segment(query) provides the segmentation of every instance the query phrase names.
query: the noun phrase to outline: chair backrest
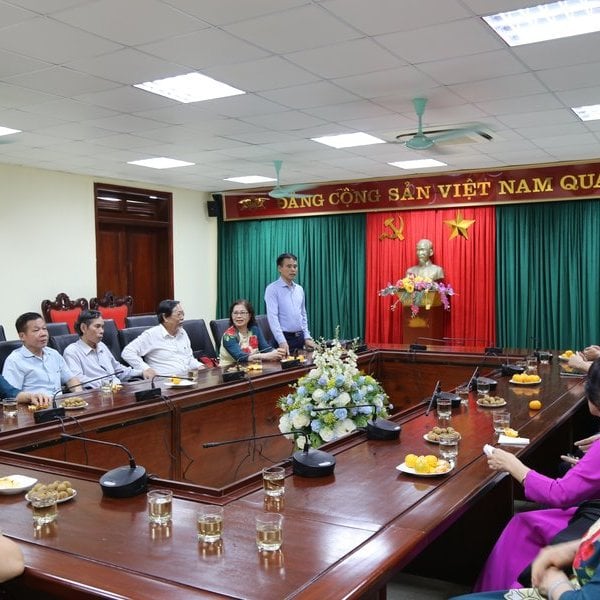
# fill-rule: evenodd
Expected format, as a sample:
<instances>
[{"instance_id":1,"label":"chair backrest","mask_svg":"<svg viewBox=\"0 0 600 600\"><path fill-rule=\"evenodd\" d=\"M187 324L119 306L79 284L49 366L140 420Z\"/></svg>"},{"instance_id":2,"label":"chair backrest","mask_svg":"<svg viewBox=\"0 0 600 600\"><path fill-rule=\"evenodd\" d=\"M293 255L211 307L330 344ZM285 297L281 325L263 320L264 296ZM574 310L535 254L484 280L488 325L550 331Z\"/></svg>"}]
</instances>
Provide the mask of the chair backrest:
<instances>
[{"instance_id":1,"label":"chair backrest","mask_svg":"<svg viewBox=\"0 0 600 600\"><path fill-rule=\"evenodd\" d=\"M104 319L104 330L103 341L112 353L116 360L121 361L121 348L118 335L118 330L113 319Z\"/></svg>"},{"instance_id":2,"label":"chair backrest","mask_svg":"<svg viewBox=\"0 0 600 600\"><path fill-rule=\"evenodd\" d=\"M6 341L5 332L4 328L1 324L0 326L0 341Z\"/></svg>"},{"instance_id":3,"label":"chair backrest","mask_svg":"<svg viewBox=\"0 0 600 600\"><path fill-rule=\"evenodd\" d=\"M136 327L131 327L118 330L118 336L120 348L121 352L125 347L125 346L138 337L142 333L150 327L148 326L140 326Z\"/></svg>"},{"instance_id":4,"label":"chair backrest","mask_svg":"<svg viewBox=\"0 0 600 600\"><path fill-rule=\"evenodd\" d=\"M2 371L4 363L9 354L10 354L16 349L22 346L21 340L11 340L7 341L0 341L0 372Z\"/></svg>"},{"instance_id":5,"label":"chair backrest","mask_svg":"<svg viewBox=\"0 0 600 600\"><path fill-rule=\"evenodd\" d=\"M62 355L66 347L71 344L77 341L80 337L76 334L67 333L65 334L51 336L49 340L49 346L55 349Z\"/></svg>"},{"instance_id":6,"label":"chair backrest","mask_svg":"<svg viewBox=\"0 0 600 600\"><path fill-rule=\"evenodd\" d=\"M107 291L102 298L94 297L90 299L90 308L94 310L98 310L102 315L104 319L113 319L117 328L122 329L126 327L126 319L132 311L133 301L132 296L115 297L112 292Z\"/></svg>"},{"instance_id":7,"label":"chair backrest","mask_svg":"<svg viewBox=\"0 0 600 600\"><path fill-rule=\"evenodd\" d=\"M192 350L196 359L199 359L203 356L211 358L216 358L217 355L213 344L211 340L209 332L203 319L190 319L183 322L183 327L187 333L191 343Z\"/></svg>"},{"instance_id":8,"label":"chair backrest","mask_svg":"<svg viewBox=\"0 0 600 600\"><path fill-rule=\"evenodd\" d=\"M230 324L229 317L224 319L210 320L210 327L217 352L220 350L221 339L225 331L229 328Z\"/></svg>"},{"instance_id":9,"label":"chair backrest","mask_svg":"<svg viewBox=\"0 0 600 600\"><path fill-rule=\"evenodd\" d=\"M68 334L70 333L67 323L63 322L58 322L54 323L52 322L47 322L46 324L48 332L50 337Z\"/></svg>"},{"instance_id":10,"label":"chair backrest","mask_svg":"<svg viewBox=\"0 0 600 600\"><path fill-rule=\"evenodd\" d=\"M81 311L88 308L88 302L85 298L81 298L71 301L69 297L66 293L59 293L54 301L48 300L43 300L41 304L41 311L47 323L54 322L62 322L67 323L70 333L75 333L74 324Z\"/></svg>"},{"instance_id":11,"label":"chair backrest","mask_svg":"<svg viewBox=\"0 0 600 600\"><path fill-rule=\"evenodd\" d=\"M154 326L159 324L158 317L154 314L152 315L135 315L127 316L125 320L125 326L128 328L142 326Z\"/></svg>"},{"instance_id":12,"label":"chair backrest","mask_svg":"<svg viewBox=\"0 0 600 600\"><path fill-rule=\"evenodd\" d=\"M278 345L275 340L270 327L267 316L266 314L255 315L255 317L257 324L261 331L268 345L275 349L279 346Z\"/></svg>"}]
</instances>

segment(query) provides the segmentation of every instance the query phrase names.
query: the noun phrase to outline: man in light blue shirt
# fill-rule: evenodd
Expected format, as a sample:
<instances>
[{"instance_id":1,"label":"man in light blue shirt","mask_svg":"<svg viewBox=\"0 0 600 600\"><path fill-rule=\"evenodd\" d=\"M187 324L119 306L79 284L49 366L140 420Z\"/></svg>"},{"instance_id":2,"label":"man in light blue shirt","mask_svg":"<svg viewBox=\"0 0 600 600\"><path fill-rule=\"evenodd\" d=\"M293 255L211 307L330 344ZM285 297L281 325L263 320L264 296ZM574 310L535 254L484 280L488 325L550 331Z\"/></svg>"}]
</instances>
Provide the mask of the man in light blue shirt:
<instances>
[{"instance_id":1,"label":"man in light blue shirt","mask_svg":"<svg viewBox=\"0 0 600 600\"><path fill-rule=\"evenodd\" d=\"M49 336L45 321L39 313L29 312L18 317L15 325L23 346L13 351L6 359L3 369L3 376L13 386L27 392L37 392L53 395L61 389L64 383L70 391L80 391L80 382L70 371L60 353L53 349L47 347Z\"/></svg>"},{"instance_id":2,"label":"man in light blue shirt","mask_svg":"<svg viewBox=\"0 0 600 600\"><path fill-rule=\"evenodd\" d=\"M308 328L304 292L302 287L294 282L298 270L297 257L290 253L283 253L277 259L277 267L280 274L280 278L266 287L264 296L269 324L273 335L279 346L285 350L288 355L290 351L303 349L303 347L314 348L315 344Z\"/></svg>"}]
</instances>

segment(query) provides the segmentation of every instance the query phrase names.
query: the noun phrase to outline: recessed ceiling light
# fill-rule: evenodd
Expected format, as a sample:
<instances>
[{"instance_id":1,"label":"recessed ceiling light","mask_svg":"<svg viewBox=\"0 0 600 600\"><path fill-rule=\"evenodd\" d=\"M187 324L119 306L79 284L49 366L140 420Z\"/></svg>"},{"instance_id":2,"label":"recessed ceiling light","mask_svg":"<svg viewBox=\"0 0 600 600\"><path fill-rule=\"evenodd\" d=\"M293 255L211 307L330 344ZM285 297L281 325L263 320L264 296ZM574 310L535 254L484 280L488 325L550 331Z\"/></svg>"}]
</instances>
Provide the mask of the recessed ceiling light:
<instances>
[{"instance_id":1,"label":"recessed ceiling light","mask_svg":"<svg viewBox=\"0 0 600 600\"><path fill-rule=\"evenodd\" d=\"M164 169L187 166L191 166L196 163L187 162L163 157L155 158L134 161L130 161L126 164L131 164L141 166L158 169Z\"/></svg>"},{"instance_id":2,"label":"recessed ceiling light","mask_svg":"<svg viewBox=\"0 0 600 600\"><path fill-rule=\"evenodd\" d=\"M413 169L427 168L434 167L443 166L447 166L447 164L433 159L416 159L418 160L401 161L388 163L389 165L408 170Z\"/></svg>"},{"instance_id":3,"label":"recessed ceiling light","mask_svg":"<svg viewBox=\"0 0 600 600\"><path fill-rule=\"evenodd\" d=\"M387 143L383 140L362 132L357 132L350 134L344 134L329 136L325 136L317 138L311 138L313 141L327 145L336 148L344 148L376 144L383 143Z\"/></svg>"},{"instance_id":4,"label":"recessed ceiling light","mask_svg":"<svg viewBox=\"0 0 600 600\"><path fill-rule=\"evenodd\" d=\"M600 30L600 0L563 0L558 2L549 3L483 17L487 24L510 46L514 46L579 35Z\"/></svg>"},{"instance_id":5,"label":"recessed ceiling light","mask_svg":"<svg viewBox=\"0 0 600 600\"><path fill-rule=\"evenodd\" d=\"M158 80L135 84L134 87L179 101L183 103L189 103L236 95L245 94L246 92L238 89L196 72L184 75L176 76Z\"/></svg>"},{"instance_id":6,"label":"recessed ceiling light","mask_svg":"<svg viewBox=\"0 0 600 600\"><path fill-rule=\"evenodd\" d=\"M225 178L224 180L239 183L246 184L250 184L266 182L271 182L276 181L276 179L262 176L258 176L246 176Z\"/></svg>"},{"instance_id":7,"label":"recessed ceiling light","mask_svg":"<svg viewBox=\"0 0 600 600\"><path fill-rule=\"evenodd\" d=\"M10 135L16 133L20 133L23 131L0 126L0 136Z\"/></svg>"},{"instance_id":8,"label":"recessed ceiling light","mask_svg":"<svg viewBox=\"0 0 600 600\"><path fill-rule=\"evenodd\" d=\"M600 105L590 105L588 106L572 107L572 109L582 121L596 120L600 119Z\"/></svg>"}]
</instances>

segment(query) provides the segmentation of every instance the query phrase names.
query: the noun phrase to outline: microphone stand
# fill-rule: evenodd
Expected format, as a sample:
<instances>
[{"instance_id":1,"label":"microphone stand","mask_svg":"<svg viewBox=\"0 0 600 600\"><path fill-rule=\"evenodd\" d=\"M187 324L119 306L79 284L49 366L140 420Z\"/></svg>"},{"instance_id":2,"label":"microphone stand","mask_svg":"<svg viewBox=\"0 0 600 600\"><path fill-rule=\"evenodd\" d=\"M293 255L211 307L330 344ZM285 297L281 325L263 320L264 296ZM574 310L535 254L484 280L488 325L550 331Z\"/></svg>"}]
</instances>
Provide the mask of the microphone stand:
<instances>
[{"instance_id":1,"label":"microphone stand","mask_svg":"<svg viewBox=\"0 0 600 600\"><path fill-rule=\"evenodd\" d=\"M433 392L430 399L428 406L426 410L425 416L429 416L428 415L432 407L435 398L436 400L438 395L441 390L440 384L440 380L438 380L436 384Z\"/></svg>"}]
</instances>

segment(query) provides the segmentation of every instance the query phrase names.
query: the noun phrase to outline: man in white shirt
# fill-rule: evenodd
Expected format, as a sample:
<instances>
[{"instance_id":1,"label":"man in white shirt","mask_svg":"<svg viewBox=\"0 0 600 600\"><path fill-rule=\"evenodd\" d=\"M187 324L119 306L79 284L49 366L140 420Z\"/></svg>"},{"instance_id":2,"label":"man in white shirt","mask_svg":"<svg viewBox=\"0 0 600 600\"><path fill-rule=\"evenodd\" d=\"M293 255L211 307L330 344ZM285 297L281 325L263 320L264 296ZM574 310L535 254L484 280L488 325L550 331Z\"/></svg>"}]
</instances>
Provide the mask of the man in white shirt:
<instances>
[{"instance_id":1,"label":"man in white shirt","mask_svg":"<svg viewBox=\"0 0 600 600\"><path fill-rule=\"evenodd\" d=\"M176 300L162 300L157 309L159 324L146 330L124 348L121 354L122 358L132 367L140 371L151 369L159 375L171 376L176 375L187 375L190 370L195 370L205 368L202 364L194 358L189 338L182 326L185 315L180 303Z\"/></svg>"}]
</instances>

